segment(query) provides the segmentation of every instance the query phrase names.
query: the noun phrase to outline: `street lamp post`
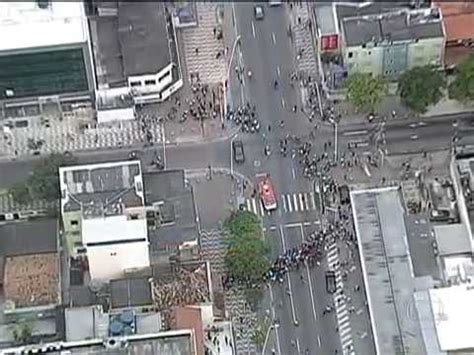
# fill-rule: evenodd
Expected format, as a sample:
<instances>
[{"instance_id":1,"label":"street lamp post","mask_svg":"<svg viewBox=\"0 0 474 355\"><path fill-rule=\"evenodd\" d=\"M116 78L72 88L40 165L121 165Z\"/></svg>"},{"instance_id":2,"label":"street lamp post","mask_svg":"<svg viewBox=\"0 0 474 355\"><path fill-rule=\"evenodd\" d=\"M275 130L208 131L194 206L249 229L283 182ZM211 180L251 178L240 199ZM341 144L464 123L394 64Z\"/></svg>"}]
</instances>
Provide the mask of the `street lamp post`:
<instances>
[{"instance_id":1,"label":"street lamp post","mask_svg":"<svg viewBox=\"0 0 474 355\"><path fill-rule=\"evenodd\" d=\"M230 71L232 67L233 56L234 56L237 45L240 41L241 37L239 34L235 39L233 44L229 61L228 65L228 69L226 75L226 76L227 83L230 77Z\"/></svg>"}]
</instances>

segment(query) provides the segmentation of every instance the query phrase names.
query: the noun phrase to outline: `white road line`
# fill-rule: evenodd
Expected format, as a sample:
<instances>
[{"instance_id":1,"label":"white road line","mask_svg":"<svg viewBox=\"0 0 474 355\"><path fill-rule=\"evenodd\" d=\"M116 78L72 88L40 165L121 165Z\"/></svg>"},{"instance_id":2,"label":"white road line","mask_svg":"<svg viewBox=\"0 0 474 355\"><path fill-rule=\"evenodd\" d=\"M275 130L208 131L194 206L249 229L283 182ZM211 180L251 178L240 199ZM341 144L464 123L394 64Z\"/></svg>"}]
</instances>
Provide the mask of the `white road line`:
<instances>
[{"instance_id":1,"label":"white road line","mask_svg":"<svg viewBox=\"0 0 474 355\"><path fill-rule=\"evenodd\" d=\"M312 206L311 210L312 208L312 210L316 210L317 206L316 205L315 195L314 192L310 192L310 199Z\"/></svg>"},{"instance_id":2,"label":"white road line","mask_svg":"<svg viewBox=\"0 0 474 355\"><path fill-rule=\"evenodd\" d=\"M352 337L353 336L349 333L341 337L341 344L344 346L342 347L347 347L349 345L353 343Z\"/></svg>"},{"instance_id":3,"label":"white road line","mask_svg":"<svg viewBox=\"0 0 474 355\"><path fill-rule=\"evenodd\" d=\"M305 210L309 211L310 210L309 201L309 193L305 193L304 196L304 198Z\"/></svg>"},{"instance_id":4,"label":"white road line","mask_svg":"<svg viewBox=\"0 0 474 355\"><path fill-rule=\"evenodd\" d=\"M251 200L248 200L247 198L246 203L246 210L251 212L252 211L251 206L251 202L252 204Z\"/></svg>"},{"instance_id":5,"label":"white road line","mask_svg":"<svg viewBox=\"0 0 474 355\"><path fill-rule=\"evenodd\" d=\"M296 338L296 344L298 352L298 354L302 352L301 351L299 340L300 339Z\"/></svg>"},{"instance_id":6,"label":"white road line","mask_svg":"<svg viewBox=\"0 0 474 355\"><path fill-rule=\"evenodd\" d=\"M313 314L314 319L317 320L317 315L315 307L314 295L311 277L308 264L306 262L305 264L307 273L309 290L310 294L312 308ZM301 238L302 242L304 242L305 238L303 227L304 226L300 226Z\"/></svg>"},{"instance_id":7,"label":"white road line","mask_svg":"<svg viewBox=\"0 0 474 355\"><path fill-rule=\"evenodd\" d=\"M293 200L296 213L297 211L298 213L298 202L297 195L295 194L293 194Z\"/></svg>"},{"instance_id":8,"label":"white road line","mask_svg":"<svg viewBox=\"0 0 474 355\"><path fill-rule=\"evenodd\" d=\"M276 37L274 32L272 32L272 41L275 46L276 43Z\"/></svg>"},{"instance_id":9,"label":"white road line","mask_svg":"<svg viewBox=\"0 0 474 355\"><path fill-rule=\"evenodd\" d=\"M361 135L366 134L369 132L366 130L360 130L358 131L345 132L344 131L343 136L348 136Z\"/></svg>"},{"instance_id":10,"label":"white road line","mask_svg":"<svg viewBox=\"0 0 474 355\"><path fill-rule=\"evenodd\" d=\"M293 207L291 201L291 195L287 194L286 196L285 194L285 198L287 198L288 209L290 213L291 212L293 211Z\"/></svg>"},{"instance_id":11,"label":"white road line","mask_svg":"<svg viewBox=\"0 0 474 355\"><path fill-rule=\"evenodd\" d=\"M287 273L287 279L289 291L289 295L291 308L293 319L294 325L298 324L298 321L296 317L295 304L294 306L293 293L292 286L290 277L290 273ZM286 244L284 236L284 230L282 225L280 225L280 233L283 249L284 253L288 249L286 248Z\"/></svg>"},{"instance_id":12,"label":"white road line","mask_svg":"<svg viewBox=\"0 0 474 355\"><path fill-rule=\"evenodd\" d=\"M343 329L342 330L340 326L339 331L339 332L341 336L341 338L348 333L352 332L351 331L351 327L349 327L351 326L347 327Z\"/></svg>"},{"instance_id":13,"label":"white road line","mask_svg":"<svg viewBox=\"0 0 474 355\"><path fill-rule=\"evenodd\" d=\"M300 207L301 212L302 211L306 210L305 209L303 198L303 194L301 193L299 193L298 195Z\"/></svg>"},{"instance_id":14,"label":"white road line","mask_svg":"<svg viewBox=\"0 0 474 355\"><path fill-rule=\"evenodd\" d=\"M279 77L281 77L280 67L278 65L276 69L277 75Z\"/></svg>"},{"instance_id":15,"label":"white road line","mask_svg":"<svg viewBox=\"0 0 474 355\"><path fill-rule=\"evenodd\" d=\"M252 30L252 34L254 38L256 37L255 28L253 20L251 23Z\"/></svg>"},{"instance_id":16,"label":"white road line","mask_svg":"<svg viewBox=\"0 0 474 355\"><path fill-rule=\"evenodd\" d=\"M295 223L289 223L284 225L286 229L287 228L301 227L301 223L297 222Z\"/></svg>"},{"instance_id":17,"label":"white road line","mask_svg":"<svg viewBox=\"0 0 474 355\"><path fill-rule=\"evenodd\" d=\"M320 335L317 336L318 346L321 347L321 342Z\"/></svg>"},{"instance_id":18,"label":"white road line","mask_svg":"<svg viewBox=\"0 0 474 355\"><path fill-rule=\"evenodd\" d=\"M296 179L296 171L294 167L292 167L292 178L295 179Z\"/></svg>"},{"instance_id":19,"label":"white road line","mask_svg":"<svg viewBox=\"0 0 474 355\"><path fill-rule=\"evenodd\" d=\"M273 231L274 229L275 231L277 227L275 226L271 226L269 229Z\"/></svg>"},{"instance_id":20,"label":"white road line","mask_svg":"<svg viewBox=\"0 0 474 355\"><path fill-rule=\"evenodd\" d=\"M304 222L303 225L304 226L306 227L311 225L311 223L309 222Z\"/></svg>"},{"instance_id":21,"label":"white road line","mask_svg":"<svg viewBox=\"0 0 474 355\"><path fill-rule=\"evenodd\" d=\"M281 104L284 109L286 107L286 103L283 97L281 99Z\"/></svg>"},{"instance_id":22,"label":"white road line","mask_svg":"<svg viewBox=\"0 0 474 355\"><path fill-rule=\"evenodd\" d=\"M285 195L282 195L281 197L282 199L284 212L286 213L288 211L286 201Z\"/></svg>"},{"instance_id":23,"label":"white road line","mask_svg":"<svg viewBox=\"0 0 474 355\"><path fill-rule=\"evenodd\" d=\"M256 214L258 214L257 207L257 203L255 199L252 199L252 209L251 211Z\"/></svg>"}]
</instances>

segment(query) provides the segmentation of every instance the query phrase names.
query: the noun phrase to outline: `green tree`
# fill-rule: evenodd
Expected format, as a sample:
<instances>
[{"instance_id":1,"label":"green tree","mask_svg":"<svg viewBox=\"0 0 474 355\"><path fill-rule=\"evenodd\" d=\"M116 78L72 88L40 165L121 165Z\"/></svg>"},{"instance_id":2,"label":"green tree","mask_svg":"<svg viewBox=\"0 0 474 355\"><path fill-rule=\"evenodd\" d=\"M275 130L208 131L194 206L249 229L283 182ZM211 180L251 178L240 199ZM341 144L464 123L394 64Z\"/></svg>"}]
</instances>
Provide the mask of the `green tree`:
<instances>
[{"instance_id":1,"label":"green tree","mask_svg":"<svg viewBox=\"0 0 474 355\"><path fill-rule=\"evenodd\" d=\"M348 78L347 83L347 93L349 101L359 110L365 112L374 112L379 104L383 96L387 94L388 88L386 81L380 77L373 77L369 74L365 73L355 73Z\"/></svg>"},{"instance_id":2,"label":"green tree","mask_svg":"<svg viewBox=\"0 0 474 355\"><path fill-rule=\"evenodd\" d=\"M73 164L77 161L75 158L67 154L51 154L51 155L43 159L34 166L32 174L27 180L26 182L14 184L9 190L9 192L17 203L23 204L33 199L38 199L52 201L59 199L59 167Z\"/></svg>"},{"instance_id":3,"label":"green tree","mask_svg":"<svg viewBox=\"0 0 474 355\"><path fill-rule=\"evenodd\" d=\"M22 344L27 344L31 342L32 338L32 336L33 328L31 324L26 322L22 322L15 326L15 327L12 332L15 342Z\"/></svg>"},{"instance_id":4,"label":"green tree","mask_svg":"<svg viewBox=\"0 0 474 355\"><path fill-rule=\"evenodd\" d=\"M465 103L474 100L474 55L470 55L467 59L458 66L456 73L456 77L454 81L450 84L449 89L449 97Z\"/></svg>"},{"instance_id":5,"label":"green tree","mask_svg":"<svg viewBox=\"0 0 474 355\"><path fill-rule=\"evenodd\" d=\"M70 155L60 154L51 154L50 156L44 159L35 166L32 176L29 178L28 183L33 198L41 199L51 201L59 199L59 167L66 166L76 163L76 159Z\"/></svg>"},{"instance_id":6,"label":"green tree","mask_svg":"<svg viewBox=\"0 0 474 355\"><path fill-rule=\"evenodd\" d=\"M429 105L435 104L442 98L443 94L442 89L446 86L443 74L434 67L430 66L425 66L423 67L416 67L408 71L401 75L398 81L398 90L402 103L417 113L425 113Z\"/></svg>"},{"instance_id":7,"label":"green tree","mask_svg":"<svg viewBox=\"0 0 474 355\"><path fill-rule=\"evenodd\" d=\"M23 205L27 204L30 200L31 199L30 194L27 184L23 183L16 183L16 184L9 188L8 192L12 197L15 202L21 205Z\"/></svg>"},{"instance_id":8,"label":"green tree","mask_svg":"<svg viewBox=\"0 0 474 355\"><path fill-rule=\"evenodd\" d=\"M269 252L269 248L263 239L260 220L254 213L239 211L231 215L224 225L229 230L230 234L228 239L227 252L225 260L230 275L236 279L251 284L260 284L262 279L262 275L267 271L270 265L268 256Z\"/></svg>"}]
</instances>

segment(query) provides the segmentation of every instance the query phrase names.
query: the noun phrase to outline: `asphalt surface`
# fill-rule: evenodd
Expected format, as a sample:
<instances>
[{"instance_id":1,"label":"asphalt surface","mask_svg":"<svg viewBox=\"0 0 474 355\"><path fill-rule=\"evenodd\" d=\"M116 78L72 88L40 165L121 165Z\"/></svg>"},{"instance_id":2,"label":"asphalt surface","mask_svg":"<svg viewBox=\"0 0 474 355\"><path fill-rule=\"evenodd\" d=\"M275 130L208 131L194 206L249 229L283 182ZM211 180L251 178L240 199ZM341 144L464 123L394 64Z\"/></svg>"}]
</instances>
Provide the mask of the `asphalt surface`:
<instances>
[{"instance_id":1,"label":"asphalt surface","mask_svg":"<svg viewBox=\"0 0 474 355\"><path fill-rule=\"evenodd\" d=\"M256 106L256 111L262 127L259 134L247 134L237 137L243 141L247 158L245 163L233 168L253 180L256 174L265 173L271 176L277 196L306 194L313 191L312 183L301 175L300 167L290 156L282 157L279 153L279 140L287 134L302 136L307 136L313 127L306 116L298 110L295 114L292 110L294 105L301 106L298 85L291 87L289 79L290 74L296 70L294 60L296 55L286 32L289 20L285 7L265 7L266 15L263 21L254 20L253 5L248 3L235 3L234 7L237 33L242 40L236 60L244 67L244 74L250 69L253 74L251 78L245 75L241 84L235 74L232 83L232 102L237 103L244 101ZM330 316L322 317L322 310L331 300L331 296L325 292L324 266L319 268L310 268L303 267L297 272L289 272L283 285L271 285L269 307L276 324L264 353L291 354L303 353L312 354L330 354L342 351L335 317ZM321 216L319 210L291 211L282 207L283 201L279 198L279 209L269 215L264 212L263 221L266 230L267 238L271 240L273 256L281 254L287 249L300 245L307 234L319 228ZM314 144L320 153L325 142L332 141L334 147L334 128L330 125L321 125ZM264 156L263 151L266 144L274 152L268 157ZM367 355L371 353L370 340L367 349L363 349ZM280 128L278 123L284 120L284 128ZM273 84L276 79L279 83L276 89ZM340 144L345 145L351 136Z\"/></svg>"}]
</instances>

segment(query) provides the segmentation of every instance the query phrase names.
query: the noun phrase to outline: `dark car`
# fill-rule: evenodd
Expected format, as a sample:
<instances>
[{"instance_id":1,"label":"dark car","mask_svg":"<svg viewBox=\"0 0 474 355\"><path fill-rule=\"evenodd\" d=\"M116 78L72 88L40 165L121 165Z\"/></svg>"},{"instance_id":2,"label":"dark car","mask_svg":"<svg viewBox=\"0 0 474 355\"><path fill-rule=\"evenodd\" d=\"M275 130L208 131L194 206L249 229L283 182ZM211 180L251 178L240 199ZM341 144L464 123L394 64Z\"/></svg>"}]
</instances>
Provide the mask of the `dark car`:
<instances>
[{"instance_id":1,"label":"dark car","mask_svg":"<svg viewBox=\"0 0 474 355\"><path fill-rule=\"evenodd\" d=\"M236 163L240 164L245 162L245 158L244 149L242 141L238 140L234 141L233 140L232 146L234 159Z\"/></svg>"},{"instance_id":2,"label":"dark car","mask_svg":"<svg viewBox=\"0 0 474 355\"><path fill-rule=\"evenodd\" d=\"M350 203L350 190L348 186L347 185L343 185L339 187L339 195L341 204L346 204Z\"/></svg>"},{"instance_id":3,"label":"dark car","mask_svg":"<svg viewBox=\"0 0 474 355\"><path fill-rule=\"evenodd\" d=\"M326 271L325 275L326 283L326 288L327 292L332 294L336 292L336 276L334 271Z\"/></svg>"}]
</instances>

